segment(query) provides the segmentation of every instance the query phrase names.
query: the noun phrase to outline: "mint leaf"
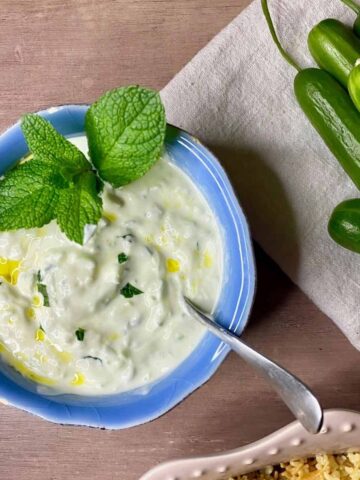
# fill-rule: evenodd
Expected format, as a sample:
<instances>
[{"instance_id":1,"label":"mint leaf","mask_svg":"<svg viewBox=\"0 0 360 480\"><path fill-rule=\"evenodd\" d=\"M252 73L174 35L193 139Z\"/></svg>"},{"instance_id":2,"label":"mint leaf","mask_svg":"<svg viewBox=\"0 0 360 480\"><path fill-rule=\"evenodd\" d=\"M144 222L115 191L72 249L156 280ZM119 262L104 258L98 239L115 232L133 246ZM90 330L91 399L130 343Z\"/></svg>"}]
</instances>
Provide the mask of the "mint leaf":
<instances>
[{"instance_id":1,"label":"mint leaf","mask_svg":"<svg viewBox=\"0 0 360 480\"><path fill-rule=\"evenodd\" d=\"M59 196L60 189L67 187L67 183L61 175L49 164L40 160L34 159L18 166L7 173L4 179L0 181L0 231L6 231L26 228L41 227L55 218L55 212Z\"/></svg>"},{"instance_id":2,"label":"mint leaf","mask_svg":"<svg viewBox=\"0 0 360 480\"><path fill-rule=\"evenodd\" d=\"M58 176L68 179L70 183L66 185L56 185L49 180L49 187L55 190L57 204L56 211L52 210L52 218L56 218L61 229L69 239L81 244L83 244L85 224L96 224L101 216L102 203L97 190L97 178L91 170L91 165L81 151L55 130L49 122L37 114L30 114L23 117L21 126L30 150L34 155L37 165L43 163L49 166L54 171L58 172ZM30 160L28 165L34 165L34 160Z\"/></svg>"},{"instance_id":3,"label":"mint leaf","mask_svg":"<svg viewBox=\"0 0 360 480\"><path fill-rule=\"evenodd\" d=\"M30 151L34 154L35 158L54 164L59 172L61 172L65 177L70 179L76 174L91 169L91 165L81 151L64 137L56 131L50 123L42 117L36 114L27 114L22 118L21 127Z\"/></svg>"},{"instance_id":4,"label":"mint leaf","mask_svg":"<svg viewBox=\"0 0 360 480\"><path fill-rule=\"evenodd\" d=\"M96 225L101 217L102 213L102 201L98 194L98 180L96 176L93 172L85 172L76 177L71 187L60 192L56 212L56 218L61 230L65 233L68 238L80 244L83 244L86 225Z\"/></svg>"},{"instance_id":5,"label":"mint leaf","mask_svg":"<svg viewBox=\"0 0 360 480\"><path fill-rule=\"evenodd\" d=\"M120 294L124 296L126 298L132 298L133 296L143 294L144 292L140 290L131 284L129 283L128 283L120 290Z\"/></svg>"},{"instance_id":6,"label":"mint leaf","mask_svg":"<svg viewBox=\"0 0 360 480\"><path fill-rule=\"evenodd\" d=\"M128 256L124 253L123 252L118 255L118 263L121 264L127 261L128 260Z\"/></svg>"},{"instance_id":7,"label":"mint leaf","mask_svg":"<svg viewBox=\"0 0 360 480\"><path fill-rule=\"evenodd\" d=\"M154 91L136 86L130 86L113 90L106 93L90 107L86 114L85 127L88 140L91 160L98 170L100 177L115 187L119 187L137 179L146 173L159 158L162 152L165 136L166 124L164 108L158 93Z\"/></svg>"}]
</instances>

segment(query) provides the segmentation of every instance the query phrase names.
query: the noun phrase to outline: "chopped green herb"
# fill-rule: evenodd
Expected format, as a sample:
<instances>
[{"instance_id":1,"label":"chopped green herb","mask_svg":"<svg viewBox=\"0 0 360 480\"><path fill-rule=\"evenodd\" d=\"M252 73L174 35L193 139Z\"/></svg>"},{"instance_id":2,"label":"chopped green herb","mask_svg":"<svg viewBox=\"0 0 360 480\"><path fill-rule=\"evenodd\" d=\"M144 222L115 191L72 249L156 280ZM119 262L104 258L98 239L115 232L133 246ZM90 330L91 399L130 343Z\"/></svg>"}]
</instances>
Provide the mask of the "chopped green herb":
<instances>
[{"instance_id":1,"label":"chopped green herb","mask_svg":"<svg viewBox=\"0 0 360 480\"><path fill-rule=\"evenodd\" d=\"M133 296L142 294L145 293L129 283L127 283L120 291L121 295L122 295L126 298L132 298Z\"/></svg>"},{"instance_id":2,"label":"chopped green herb","mask_svg":"<svg viewBox=\"0 0 360 480\"><path fill-rule=\"evenodd\" d=\"M36 278L38 283L41 283L42 279L41 277L41 273L40 269L37 273Z\"/></svg>"},{"instance_id":3,"label":"chopped green herb","mask_svg":"<svg viewBox=\"0 0 360 480\"><path fill-rule=\"evenodd\" d=\"M82 328L78 328L78 329L75 333L76 336L78 341L83 341L85 336L85 332L87 332Z\"/></svg>"},{"instance_id":4,"label":"chopped green herb","mask_svg":"<svg viewBox=\"0 0 360 480\"><path fill-rule=\"evenodd\" d=\"M43 296L43 305L46 307L50 307L49 297L48 294L46 285L42 283L37 283L37 289L39 293ZM38 280L40 276L40 272L38 272L37 276Z\"/></svg>"},{"instance_id":5,"label":"chopped green herb","mask_svg":"<svg viewBox=\"0 0 360 480\"><path fill-rule=\"evenodd\" d=\"M123 252L118 255L118 263L121 264L127 261L128 260L128 256Z\"/></svg>"},{"instance_id":6,"label":"chopped green herb","mask_svg":"<svg viewBox=\"0 0 360 480\"><path fill-rule=\"evenodd\" d=\"M42 326L41 324L39 328L39 329L45 333L45 331L43 327Z\"/></svg>"}]
</instances>

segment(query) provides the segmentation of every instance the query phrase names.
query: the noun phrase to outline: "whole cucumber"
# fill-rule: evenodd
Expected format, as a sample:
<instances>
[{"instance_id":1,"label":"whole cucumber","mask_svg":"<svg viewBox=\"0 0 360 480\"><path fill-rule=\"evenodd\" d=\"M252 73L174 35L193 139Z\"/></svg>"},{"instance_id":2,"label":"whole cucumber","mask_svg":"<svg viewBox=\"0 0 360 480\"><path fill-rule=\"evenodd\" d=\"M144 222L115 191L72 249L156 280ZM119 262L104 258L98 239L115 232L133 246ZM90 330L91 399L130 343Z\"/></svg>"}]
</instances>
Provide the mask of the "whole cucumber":
<instances>
[{"instance_id":1,"label":"whole cucumber","mask_svg":"<svg viewBox=\"0 0 360 480\"><path fill-rule=\"evenodd\" d=\"M355 184L360 190L360 114L352 102L348 94L328 72L315 68L302 70L295 76L294 87L296 97L302 109L323 140Z\"/></svg>"},{"instance_id":2,"label":"whole cucumber","mask_svg":"<svg viewBox=\"0 0 360 480\"><path fill-rule=\"evenodd\" d=\"M308 47L314 59L318 65L332 75L346 88L350 73L360 55L360 40L351 29L336 19L325 19L315 26L308 35Z\"/></svg>"},{"instance_id":3,"label":"whole cucumber","mask_svg":"<svg viewBox=\"0 0 360 480\"><path fill-rule=\"evenodd\" d=\"M332 239L345 248L360 254L360 199L352 199L340 203L334 210L329 221L328 228L329 233Z\"/></svg>"}]
</instances>

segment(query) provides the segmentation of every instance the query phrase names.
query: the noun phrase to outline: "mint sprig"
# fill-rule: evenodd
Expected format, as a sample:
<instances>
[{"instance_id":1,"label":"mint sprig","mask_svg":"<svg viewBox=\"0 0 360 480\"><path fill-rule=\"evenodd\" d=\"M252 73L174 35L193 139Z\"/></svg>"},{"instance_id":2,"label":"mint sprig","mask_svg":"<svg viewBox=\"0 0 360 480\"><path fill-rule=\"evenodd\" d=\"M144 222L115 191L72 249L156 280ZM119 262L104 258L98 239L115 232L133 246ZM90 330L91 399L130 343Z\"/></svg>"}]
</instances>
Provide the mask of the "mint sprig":
<instances>
[{"instance_id":1,"label":"mint sprig","mask_svg":"<svg viewBox=\"0 0 360 480\"><path fill-rule=\"evenodd\" d=\"M14 228L41 226L56 218L60 228L71 240L83 245L86 225L96 225L101 217L102 211L102 201L98 194L101 183L93 171L90 163L78 148L57 132L51 124L39 115L30 114L23 117L21 126L29 147L35 158L22 165L18 166L6 176L4 181L0 183L0 198L2 193L6 194L9 181L13 176L15 188L24 194L23 202L18 205L22 208L28 206L35 207L38 221L36 225L31 217L27 220L27 224L19 223L23 215L19 216L17 222L9 215L9 219ZM28 195L37 184L43 187L40 191L40 202L37 197L33 198ZM18 178L24 170L26 174L26 182ZM27 181L32 188L23 189ZM33 182L39 176L39 183ZM3 217L0 212L0 226ZM9 202L11 206L13 201L10 197Z\"/></svg>"},{"instance_id":2,"label":"mint sprig","mask_svg":"<svg viewBox=\"0 0 360 480\"><path fill-rule=\"evenodd\" d=\"M90 107L86 115L85 127L89 145L91 164L79 149L59 133L55 129L47 120L36 114L25 115L22 120L21 127L30 151L34 157L11 169L0 182L0 231L40 227L55 219L61 229L70 240L83 245L86 225L96 225L102 215L102 201L100 195L102 188L102 179L117 187L135 180L145 174L161 155L164 142L166 126L164 109L159 94L154 91L136 86L131 86L109 91ZM135 295L142 293L134 288L132 292L124 287L124 293Z\"/></svg>"},{"instance_id":3,"label":"mint sprig","mask_svg":"<svg viewBox=\"0 0 360 480\"><path fill-rule=\"evenodd\" d=\"M90 107L86 114L85 127L88 139L90 156L93 163L98 170L100 177L116 188L136 180L146 173L159 158L162 152L166 128L165 112L158 92L137 86L114 89L106 93Z\"/></svg>"}]
</instances>

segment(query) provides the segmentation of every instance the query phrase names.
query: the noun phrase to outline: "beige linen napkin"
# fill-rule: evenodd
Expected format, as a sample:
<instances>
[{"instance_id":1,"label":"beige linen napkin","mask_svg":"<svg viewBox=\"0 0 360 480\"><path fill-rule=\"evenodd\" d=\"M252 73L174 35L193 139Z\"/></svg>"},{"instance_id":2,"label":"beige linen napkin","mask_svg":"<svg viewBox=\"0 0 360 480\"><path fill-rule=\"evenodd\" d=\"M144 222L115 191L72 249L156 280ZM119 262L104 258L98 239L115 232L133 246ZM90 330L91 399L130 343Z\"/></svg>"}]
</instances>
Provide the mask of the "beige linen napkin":
<instances>
[{"instance_id":1,"label":"beige linen napkin","mask_svg":"<svg viewBox=\"0 0 360 480\"><path fill-rule=\"evenodd\" d=\"M166 106L168 121L197 135L216 153L229 174L250 222L254 238L291 278L340 328L355 346L360 350L360 257L339 247L327 235L327 222L333 207L342 200L360 195L309 123L295 101L293 93L293 80L295 72L279 55L271 39L261 12L260 0L256 0L209 43L161 92ZM343 6L339 0L269 0L275 23L283 43L303 66L312 65L306 42L307 35L312 26L323 18L334 17L349 23L354 22L354 14Z\"/></svg>"}]
</instances>

